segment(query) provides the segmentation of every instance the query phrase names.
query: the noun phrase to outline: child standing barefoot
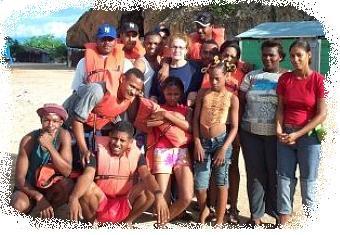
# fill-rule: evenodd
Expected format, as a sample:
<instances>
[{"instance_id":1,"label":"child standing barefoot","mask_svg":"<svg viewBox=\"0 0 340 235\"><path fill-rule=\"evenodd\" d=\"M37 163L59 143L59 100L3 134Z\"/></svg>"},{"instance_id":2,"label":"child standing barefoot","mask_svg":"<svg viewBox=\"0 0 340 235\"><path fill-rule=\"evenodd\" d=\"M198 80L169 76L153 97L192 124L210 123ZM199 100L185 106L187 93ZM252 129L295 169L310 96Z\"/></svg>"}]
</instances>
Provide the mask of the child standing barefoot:
<instances>
[{"instance_id":1,"label":"child standing barefoot","mask_svg":"<svg viewBox=\"0 0 340 235\"><path fill-rule=\"evenodd\" d=\"M194 142L195 146L194 153L195 160L194 167L194 182L196 194L200 208L199 223L205 224L206 219L209 215L209 210L207 206L207 191L209 184L210 176L215 178L217 189L216 225L222 225L224 221L224 215L226 207L228 195L228 170L231 159L232 148L231 144L237 134L238 122L238 112L239 104L237 96L232 93L225 88L227 73L231 68L230 64L216 58L215 62L211 65L209 71L211 88L207 89L201 89L198 94L194 113L193 126ZM227 120L230 120L230 130L225 129Z\"/></svg>"},{"instance_id":2,"label":"child standing barefoot","mask_svg":"<svg viewBox=\"0 0 340 235\"><path fill-rule=\"evenodd\" d=\"M163 135L158 128L154 128L154 132L156 141L154 153L154 160L152 172L160 186L163 193L167 199L168 203L170 203L170 189L171 183L170 176L174 173L177 184L178 199L169 206L170 214L170 221L182 213L189 205L193 196L193 176L191 168L191 162L188 151L188 143L176 148L167 137ZM192 115L190 109L185 105L179 104L184 95L184 87L182 81L177 77L170 76L162 83L161 88L165 100L165 104L160 106L166 111L160 111L153 113L147 123L149 127L158 126L164 122L168 122L186 132L191 131L190 124Z\"/></svg>"}]
</instances>

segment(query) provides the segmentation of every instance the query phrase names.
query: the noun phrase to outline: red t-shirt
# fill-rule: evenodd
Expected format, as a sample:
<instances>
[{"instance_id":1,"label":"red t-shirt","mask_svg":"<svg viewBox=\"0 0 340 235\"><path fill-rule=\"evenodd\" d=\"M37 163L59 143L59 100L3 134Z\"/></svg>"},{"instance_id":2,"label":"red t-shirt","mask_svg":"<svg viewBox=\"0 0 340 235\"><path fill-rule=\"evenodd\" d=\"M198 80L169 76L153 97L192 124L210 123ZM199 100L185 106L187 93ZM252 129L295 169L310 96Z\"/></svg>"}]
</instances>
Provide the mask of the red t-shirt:
<instances>
[{"instance_id":1,"label":"red t-shirt","mask_svg":"<svg viewBox=\"0 0 340 235\"><path fill-rule=\"evenodd\" d=\"M317 108L317 99L325 97L324 84L323 85L324 77L317 72L313 71L314 72L305 79L298 79L296 75L292 72L288 72L281 75L278 81L277 89L277 93L283 100L283 116L284 114L283 123L286 124L291 124L299 126L304 126L315 116Z\"/></svg>"},{"instance_id":2,"label":"red t-shirt","mask_svg":"<svg viewBox=\"0 0 340 235\"><path fill-rule=\"evenodd\" d=\"M168 111L178 112L186 117L189 111L188 106L182 104L178 104L178 105L174 107L166 105L161 105L161 107ZM155 147L160 148L174 148L174 147L170 141L164 136L163 136L159 138L159 140ZM159 135L160 136L161 132L158 128L154 128L154 133L157 139ZM187 147L186 145L184 146L180 146L183 147Z\"/></svg>"}]
</instances>

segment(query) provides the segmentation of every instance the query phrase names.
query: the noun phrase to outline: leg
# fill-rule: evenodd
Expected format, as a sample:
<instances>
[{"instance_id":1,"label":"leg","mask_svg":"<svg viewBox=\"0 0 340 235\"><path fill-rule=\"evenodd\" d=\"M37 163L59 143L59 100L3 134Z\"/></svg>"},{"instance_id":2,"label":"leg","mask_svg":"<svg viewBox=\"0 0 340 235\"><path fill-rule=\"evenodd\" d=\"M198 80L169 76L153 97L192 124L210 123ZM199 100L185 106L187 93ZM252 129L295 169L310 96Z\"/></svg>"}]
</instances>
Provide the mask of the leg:
<instances>
[{"instance_id":1,"label":"leg","mask_svg":"<svg viewBox=\"0 0 340 235\"><path fill-rule=\"evenodd\" d=\"M267 214L277 219L278 221L277 202L277 140L276 136L268 136L266 137L265 138L265 144L266 148L264 149L265 151L266 173L267 171L267 183L265 191L265 210Z\"/></svg>"},{"instance_id":2,"label":"leg","mask_svg":"<svg viewBox=\"0 0 340 235\"><path fill-rule=\"evenodd\" d=\"M207 205L207 190L209 186L210 170L211 163L210 154L205 153L205 157L203 162L199 162L195 161L194 164L194 186L198 204L200 209L198 223L203 224L205 224L206 220L210 213L209 209Z\"/></svg>"},{"instance_id":3,"label":"leg","mask_svg":"<svg viewBox=\"0 0 340 235\"><path fill-rule=\"evenodd\" d=\"M152 205L154 201L154 197L152 193L146 190L145 189L145 185L141 182L134 186L129 196L129 201L132 207L132 209L128 216L124 221L126 223L130 225L135 220L145 211Z\"/></svg>"},{"instance_id":4,"label":"leg","mask_svg":"<svg viewBox=\"0 0 340 235\"><path fill-rule=\"evenodd\" d=\"M212 177L215 177L217 189L217 194L216 215L216 225L222 225L224 222L224 218L227 202L228 197L229 175L229 167L231 162L232 148L233 147L229 146L225 153L225 158L224 163L220 166L217 167L213 166ZM216 150L221 147L224 143L226 137L227 139L227 135L225 135L225 137L221 139L217 139L217 148Z\"/></svg>"},{"instance_id":5,"label":"leg","mask_svg":"<svg viewBox=\"0 0 340 235\"><path fill-rule=\"evenodd\" d=\"M278 185L277 196L277 207L280 218L280 222L283 226L290 219L293 208L293 197L295 192L295 188L297 180L295 177L295 173L297 165L297 159L295 151L295 145L291 146L287 145L278 142L277 149L277 168L278 172L277 181Z\"/></svg>"},{"instance_id":6,"label":"leg","mask_svg":"<svg viewBox=\"0 0 340 235\"><path fill-rule=\"evenodd\" d=\"M171 202L170 199L170 190L171 186L170 179L171 175L169 174L167 174L159 173L155 174L156 181L157 181L162 191L164 196L167 201L167 202L169 206Z\"/></svg>"},{"instance_id":7,"label":"leg","mask_svg":"<svg viewBox=\"0 0 340 235\"><path fill-rule=\"evenodd\" d=\"M190 205L193 195L193 177L192 172L189 166L178 166L174 171L178 185L177 183L178 190L178 194L179 198L170 206L170 221L176 217L180 214Z\"/></svg>"},{"instance_id":8,"label":"leg","mask_svg":"<svg viewBox=\"0 0 340 235\"><path fill-rule=\"evenodd\" d=\"M64 179L51 186L51 187L47 189L45 195L47 199L50 203L54 209L55 209L68 202L69 196L72 191L74 186L74 182L71 179L65 178Z\"/></svg>"},{"instance_id":9,"label":"leg","mask_svg":"<svg viewBox=\"0 0 340 235\"><path fill-rule=\"evenodd\" d=\"M105 196L101 189L93 182L92 182L89 188L85 193L80 199L79 201L82 209L82 213L85 220L93 223L95 221L96 217L96 213L100 205L100 203Z\"/></svg>"},{"instance_id":10,"label":"leg","mask_svg":"<svg viewBox=\"0 0 340 235\"><path fill-rule=\"evenodd\" d=\"M237 212L237 206L239 187L240 180L239 165L239 160L240 146L239 135L238 133L235 139L232 144L233 149L232 150L232 159L231 164L229 170L229 180L230 184L228 192L229 197L230 211L233 212ZM236 214L238 213L233 213Z\"/></svg>"},{"instance_id":11,"label":"leg","mask_svg":"<svg viewBox=\"0 0 340 235\"><path fill-rule=\"evenodd\" d=\"M316 211L317 207L316 200L315 195L316 197L316 182L317 178L320 159L320 145L317 140L316 136L304 136L299 139L298 146L298 152L297 156L299 165L300 173L301 193L302 199L302 203L304 207L305 212L307 216L312 216Z\"/></svg>"},{"instance_id":12,"label":"leg","mask_svg":"<svg viewBox=\"0 0 340 235\"><path fill-rule=\"evenodd\" d=\"M23 192L18 190L15 190L11 196L10 206L22 213L26 213L25 214L29 213L33 206L32 202L31 201L27 195Z\"/></svg>"},{"instance_id":13,"label":"leg","mask_svg":"<svg viewBox=\"0 0 340 235\"><path fill-rule=\"evenodd\" d=\"M265 190L267 182L267 176L265 166L265 149L266 147L263 139L261 136L253 134L249 132L241 130L240 134L245 165L247 177L247 189L250 209L251 217L252 222L256 224L260 224L265 212Z\"/></svg>"}]
</instances>

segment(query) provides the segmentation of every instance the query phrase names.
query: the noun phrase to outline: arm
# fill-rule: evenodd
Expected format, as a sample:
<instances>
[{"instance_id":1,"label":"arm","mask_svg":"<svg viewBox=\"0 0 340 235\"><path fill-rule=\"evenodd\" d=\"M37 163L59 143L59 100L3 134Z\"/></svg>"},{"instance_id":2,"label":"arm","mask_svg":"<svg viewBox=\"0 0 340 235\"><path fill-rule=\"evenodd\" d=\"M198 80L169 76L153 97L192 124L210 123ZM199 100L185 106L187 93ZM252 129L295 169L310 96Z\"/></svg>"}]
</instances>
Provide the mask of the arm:
<instances>
[{"instance_id":1,"label":"arm","mask_svg":"<svg viewBox=\"0 0 340 235\"><path fill-rule=\"evenodd\" d=\"M74 77L72 82L71 89L74 91L76 91L80 85L84 83L85 77L85 60L83 57L78 63L75 72Z\"/></svg>"},{"instance_id":2,"label":"arm","mask_svg":"<svg viewBox=\"0 0 340 235\"><path fill-rule=\"evenodd\" d=\"M200 140L200 117L202 102L203 96L206 90L202 89L200 90L199 91L196 99L196 103L194 111L193 124L193 129L194 149L194 156L196 160L200 162L203 161L204 157L204 153Z\"/></svg>"},{"instance_id":3,"label":"arm","mask_svg":"<svg viewBox=\"0 0 340 235\"><path fill-rule=\"evenodd\" d=\"M164 197L161 189L155 178L150 172L146 165L142 165L138 167L138 171L139 175L144 183L146 187L146 189L153 193L155 197L155 201L154 205L157 213L157 222L162 225L166 223L170 217L170 215L167 203Z\"/></svg>"},{"instance_id":4,"label":"arm","mask_svg":"<svg viewBox=\"0 0 340 235\"><path fill-rule=\"evenodd\" d=\"M317 100L317 109L316 114L304 127L297 131L292 133L288 134L287 139L288 144L293 143L295 143L296 140L306 134L310 131L314 129L317 125L321 123L326 119L327 113L325 98L320 98L318 99Z\"/></svg>"},{"instance_id":5,"label":"arm","mask_svg":"<svg viewBox=\"0 0 340 235\"><path fill-rule=\"evenodd\" d=\"M54 168L59 172L66 177L68 177L71 172L72 168L72 158L71 141L71 137L68 131L61 128L60 131L60 139L61 145L59 150L55 149L55 148L52 142L53 141L53 137L49 134L45 132L40 135L38 139L39 143L49 151L53 165Z\"/></svg>"},{"instance_id":6,"label":"arm","mask_svg":"<svg viewBox=\"0 0 340 235\"><path fill-rule=\"evenodd\" d=\"M150 122L161 121L163 122L166 120L172 123L176 126L180 128L185 131L189 131L190 127L189 123L187 120L176 117L172 112L164 110L165 111L159 111L152 114L151 114L150 118ZM159 123L163 124L161 122Z\"/></svg>"},{"instance_id":7,"label":"arm","mask_svg":"<svg viewBox=\"0 0 340 235\"><path fill-rule=\"evenodd\" d=\"M146 70L145 64L142 58L137 59L134 63L134 67L138 69L143 73L145 73L145 68Z\"/></svg>"},{"instance_id":8,"label":"arm","mask_svg":"<svg viewBox=\"0 0 340 235\"><path fill-rule=\"evenodd\" d=\"M73 220L78 221L79 218L82 219L82 210L80 205L79 200L89 189L94 179L95 175L95 167L93 166L87 166L81 176L79 176L72 192L70 196L69 195L69 200L68 204L70 209L70 219Z\"/></svg>"},{"instance_id":9,"label":"arm","mask_svg":"<svg viewBox=\"0 0 340 235\"><path fill-rule=\"evenodd\" d=\"M239 120L238 122L239 116L239 101L237 96L233 94L231 98L231 106L229 111L230 119L230 131L226 140L222 147L217 151L215 155L213 164L217 166L218 166L224 163L225 153L234 140L237 134L238 126Z\"/></svg>"},{"instance_id":10,"label":"arm","mask_svg":"<svg viewBox=\"0 0 340 235\"><path fill-rule=\"evenodd\" d=\"M283 132L283 125L284 113L283 115L284 110L283 97L280 95L278 95L278 104L276 114L276 132L278 140L282 143L287 143L286 136L287 138L287 134Z\"/></svg>"},{"instance_id":11,"label":"arm","mask_svg":"<svg viewBox=\"0 0 340 235\"><path fill-rule=\"evenodd\" d=\"M74 119L71 124L75 139L80 151L81 159L83 166L85 166L85 161L88 162L90 157L91 153L87 146L85 139L84 132L84 124L81 122Z\"/></svg>"},{"instance_id":12,"label":"arm","mask_svg":"<svg viewBox=\"0 0 340 235\"><path fill-rule=\"evenodd\" d=\"M246 103L246 97L245 99L246 93L240 90L239 93L239 122L241 122L244 112Z\"/></svg>"},{"instance_id":13,"label":"arm","mask_svg":"<svg viewBox=\"0 0 340 235\"><path fill-rule=\"evenodd\" d=\"M31 185L26 181L26 177L29 165L29 156L32 150L33 146L33 138L30 134L23 137L23 138L20 143L19 148L19 152L17 157L15 173L15 184L18 189L23 192L30 198L35 199L33 200L37 201L41 200L44 196Z\"/></svg>"}]
</instances>

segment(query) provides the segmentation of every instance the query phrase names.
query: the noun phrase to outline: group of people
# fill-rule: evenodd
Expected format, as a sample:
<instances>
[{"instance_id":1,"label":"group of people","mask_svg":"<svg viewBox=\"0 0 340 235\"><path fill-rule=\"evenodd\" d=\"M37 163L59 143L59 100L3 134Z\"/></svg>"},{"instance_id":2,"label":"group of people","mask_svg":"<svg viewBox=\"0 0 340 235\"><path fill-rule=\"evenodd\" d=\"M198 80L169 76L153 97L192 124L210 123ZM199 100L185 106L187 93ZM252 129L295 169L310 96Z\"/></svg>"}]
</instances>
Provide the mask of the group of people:
<instances>
[{"instance_id":1,"label":"group of people","mask_svg":"<svg viewBox=\"0 0 340 235\"><path fill-rule=\"evenodd\" d=\"M320 156L320 143L313 129L326 119L324 77L310 68L311 50L307 41L298 38L290 47L289 52L293 70L288 71L279 65L286 55L279 40L270 39L263 42L261 49L263 68L253 70L251 65L241 60L241 50L236 41L224 41L224 29L215 27L214 18L209 12L199 13L195 21L197 31L189 35L171 32L165 26L144 34L144 39L140 41L138 26L132 22L123 23L118 34L114 26L105 23L98 28L95 42L87 43L84 58L79 61L72 84L73 93L62 105L46 104L37 110L42 124L41 128L24 136L20 144L16 167L16 181L10 204L20 212L27 213L36 205L42 218L52 218L58 206L68 202L70 219L78 221L124 223L129 227L145 211L153 205L157 221L154 227L165 228L167 223L183 215L196 195L199 215L196 221L204 225L212 214L216 219L216 226L221 227L226 222L239 224L237 202L240 177L238 165L238 159L241 148L244 157L247 177L247 187L250 209L250 224L256 226L262 223L261 219L265 213L275 218L278 224L284 225L291 219L296 181L296 169L299 164L302 202L309 216L313 216L317 208L315 189Z\"/></svg>"}]
</instances>

